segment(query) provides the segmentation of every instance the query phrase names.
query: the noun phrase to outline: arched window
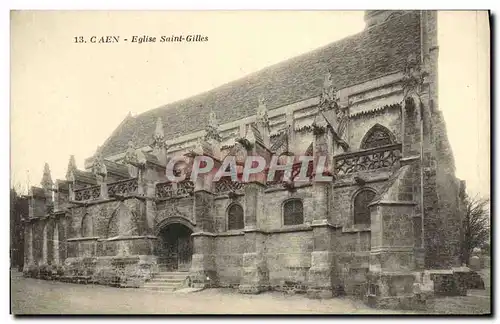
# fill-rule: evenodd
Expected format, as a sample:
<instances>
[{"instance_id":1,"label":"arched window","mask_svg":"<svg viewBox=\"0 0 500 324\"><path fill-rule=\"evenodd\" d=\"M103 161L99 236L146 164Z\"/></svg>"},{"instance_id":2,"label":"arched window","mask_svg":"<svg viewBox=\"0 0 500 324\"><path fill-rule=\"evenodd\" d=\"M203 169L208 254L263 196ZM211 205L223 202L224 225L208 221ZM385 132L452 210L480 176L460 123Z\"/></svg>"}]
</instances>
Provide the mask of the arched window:
<instances>
[{"instance_id":1,"label":"arched window","mask_svg":"<svg viewBox=\"0 0 500 324\"><path fill-rule=\"evenodd\" d=\"M283 221L284 225L292 225L303 224L304 220L303 211L303 205L301 200L297 199L292 199L287 201L283 205Z\"/></svg>"},{"instance_id":2,"label":"arched window","mask_svg":"<svg viewBox=\"0 0 500 324\"><path fill-rule=\"evenodd\" d=\"M81 236L84 237L92 237L93 235L93 231L92 216L88 214L85 214L82 220L81 227Z\"/></svg>"},{"instance_id":3,"label":"arched window","mask_svg":"<svg viewBox=\"0 0 500 324\"><path fill-rule=\"evenodd\" d=\"M367 132L362 141L361 145L361 149L367 149L374 148L387 145L394 143L394 137L392 133L385 127L379 124L376 124Z\"/></svg>"},{"instance_id":4,"label":"arched window","mask_svg":"<svg viewBox=\"0 0 500 324\"><path fill-rule=\"evenodd\" d=\"M371 224L371 218L369 205L375 197L375 192L369 189L363 189L357 193L354 199L354 224Z\"/></svg>"},{"instance_id":5,"label":"arched window","mask_svg":"<svg viewBox=\"0 0 500 324\"><path fill-rule=\"evenodd\" d=\"M228 209L227 215L228 214L227 218L228 230L232 230L243 229L244 227L244 215L243 208L238 204L232 204Z\"/></svg>"}]
</instances>

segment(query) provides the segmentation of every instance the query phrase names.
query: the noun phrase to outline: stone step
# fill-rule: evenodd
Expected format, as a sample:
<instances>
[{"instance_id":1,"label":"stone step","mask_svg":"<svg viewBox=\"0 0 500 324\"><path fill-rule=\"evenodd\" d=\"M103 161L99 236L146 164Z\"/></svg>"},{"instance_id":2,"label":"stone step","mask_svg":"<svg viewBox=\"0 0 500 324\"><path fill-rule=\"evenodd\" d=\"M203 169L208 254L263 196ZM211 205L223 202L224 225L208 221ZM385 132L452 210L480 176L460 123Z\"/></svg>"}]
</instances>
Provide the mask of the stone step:
<instances>
[{"instance_id":1,"label":"stone step","mask_svg":"<svg viewBox=\"0 0 500 324\"><path fill-rule=\"evenodd\" d=\"M150 285L145 285L142 287L140 288L145 289L151 290L166 291L174 291L180 288L180 286L176 285L160 285L148 284Z\"/></svg>"},{"instance_id":2,"label":"stone step","mask_svg":"<svg viewBox=\"0 0 500 324\"><path fill-rule=\"evenodd\" d=\"M163 271L156 274L147 282L141 287L149 290L154 290L173 291L182 287L182 284L187 277L189 273L187 272L171 272Z\"/></svg>"},{"instance_id":3,"label":"stone step","mask_svg":"<svg viewBox=\"0 0 500 324\"><path fill-rule=\"evenodd\" d=\"M179 280L183 280L189 275L184 274L180 275L176 274L160 273L155 275L154 274L154 278L165 279Z\"/></svg>"},{"instance_id":4,"label":"stone step","mask_svg":"<svg viewBox=\"0 0 500 324\"><path fill-rule=\"evenodd\" d=\"M142 287L138 289L153 291L158 291L173 292L175 291L177 287L169 288L171 287L155 286L151 286L147 287Z\"/></svg>"},{"instance_id":5,"label":"stone step","mask_svg":"<svg viewBox=\"0 0 500 324\"><path fill-rule=\"evenodd\" d=\"M161 278L155 277L151 279L147 282L168 282L177 283L177 284L181 283L186 279L184 278Z\"/></svg>"},{"instance_id":6,"label":"stone step","mask_svg":"<svg viewBox=\"0 0 500 324\"><path fill-rule=\"evenodd\" d=\"M142 286L147 287L157 287L155 286L162 287L177 287L179 286L178 283L166 282L147 282Z\"/></svg>"}]
</instances>

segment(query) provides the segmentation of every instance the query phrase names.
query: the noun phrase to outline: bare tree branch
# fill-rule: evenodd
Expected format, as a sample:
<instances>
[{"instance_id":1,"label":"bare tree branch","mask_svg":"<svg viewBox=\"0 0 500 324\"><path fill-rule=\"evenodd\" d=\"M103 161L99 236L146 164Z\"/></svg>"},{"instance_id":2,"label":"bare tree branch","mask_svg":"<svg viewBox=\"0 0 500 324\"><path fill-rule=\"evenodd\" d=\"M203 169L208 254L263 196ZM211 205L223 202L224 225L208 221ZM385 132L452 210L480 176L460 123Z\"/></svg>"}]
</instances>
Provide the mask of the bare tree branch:
<instances>
[{"instance_id":1,"label":"bare tree branch","mask_svg":"<svg viewBox=\"0 0 500 324\"><path fill-rule=\"evenodd\" d=\"M490 234L490 220L489 199L481 198L476 195L475 197L467 196L465 198L465 214L463 218L463 231L464 229L462 247L462 262L467 264L474 248L478 247L482 247L489 242Z\"/></svg>"}]
</instances>

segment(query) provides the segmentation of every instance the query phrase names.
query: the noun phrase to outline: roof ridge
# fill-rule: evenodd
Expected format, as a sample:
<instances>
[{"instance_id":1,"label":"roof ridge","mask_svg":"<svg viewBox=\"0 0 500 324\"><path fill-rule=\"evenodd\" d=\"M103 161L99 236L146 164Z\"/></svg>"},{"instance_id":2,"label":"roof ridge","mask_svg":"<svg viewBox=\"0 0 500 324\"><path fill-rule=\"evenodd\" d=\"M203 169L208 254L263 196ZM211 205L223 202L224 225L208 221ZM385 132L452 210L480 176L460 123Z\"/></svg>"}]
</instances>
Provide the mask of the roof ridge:
<instances>
[{"instance_id":1,"label":"roof ridge","mask_svg":"<svg viewBox=\"0 0 500 324\"><path fill-rule=\"evenodd\" d=\"M297 102L309 99L320 94L323 85L324 75L329 67L333 72L333 80L337 88L343 88L378 78L390 72L402 70L409 54L420 50L420 21L418 12L411 11L370 28L334 41L317 48L289 58L280 62L272 64L211 89L148 110L134 117L134 123L127 123L114 132L103 146L103 156L112 156L124 150L130 137L137 133L137 145L145 144L154 130L153 118L162 117L165 127L165 138L170 139L198 131L205 127L210 109L214 109L218 116L221 125L254 115L257 105L258 97L264 95L268 102L268 109L272 110Z\"/></svg>"},{"instance_id":2,"label":"roof ridge","mask_svg":"<svg viewBox=\"0 0 500 324\"><path fill-rule=\"evenodd\" d=\"M257 70L241 76L236 79L233 79L224 83L204 91L190 95L186 97L170 102L143 112L135 117L140 117L147 114L157 110L164 110L171 109L174 105L189 99L204 95L234 83L242 82L252 76L257 75L267 70L281 66L286 66L290 64L290 61L297 60L304 57L309 56L315 52L320 53L329 47L340 42L349 40L358 36L362 35L366 29L364 29L354 34L348 35L344 37L316 48L307 51L272 64L262 67ZM268 109L274 109L277 107L271 107Z\"/></svg>"},{"instance_id":3,"label":"roof ridge","mask_svg":"<svg viewBox=\"0 0 500 324\"><path fill-rule=\"evenodd\" d=\"M316 52L320 53L330 46L341 42L350 40L353 38L361 36L370 30L371 31L378 28L381 28L393 19L399 19L404 16L415 13L411 11L403 13L399 16L390 19L370 27L366 27L362 30L358 32L328 43L316 48L288 58L278 62L262 67L257 70L244 75L236 79L231 80L219 85L204 91L193 94L159 106L143 112L136 116L137 118L157 110L167 110L172 108L177 104L184 101L198 96L202 96L213 91L219 90L225 86L242 81L250 77L261 73L266 70L283 65L289 65L290 61L297 60L306 56L308 56ZM269 107L269 109L274 109L278 107Z\"/></svg>"}]
</instances>

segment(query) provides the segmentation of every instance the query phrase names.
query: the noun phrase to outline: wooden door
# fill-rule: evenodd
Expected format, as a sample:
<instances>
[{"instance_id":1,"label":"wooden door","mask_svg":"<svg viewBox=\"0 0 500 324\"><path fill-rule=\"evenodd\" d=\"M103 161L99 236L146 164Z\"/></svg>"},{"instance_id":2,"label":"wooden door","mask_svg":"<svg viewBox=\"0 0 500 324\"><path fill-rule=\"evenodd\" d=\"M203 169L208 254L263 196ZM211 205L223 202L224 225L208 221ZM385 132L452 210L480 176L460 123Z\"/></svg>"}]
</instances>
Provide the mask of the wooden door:
<instances>
[{"instance_id":1,"label":"wooden door","mask_svg":"<svg viewBox=\"0 0 500 324\"><path fill-rule=\"evenodd\" d=\"M177 270L178 262L178 256L177 241L175 240L168 240L164 243L162 251L162 258L158 261L161 265L163 271L175 271Z\"/></svg>"},{"instance_id":2,"label":"wooden door","mask_svg":"<svg viewBox=\"0 0 500 324\"><path fill-rule=\"evenodd\" d=\"M178 259L178 271L189 271L191 265L192 253L192 240L190 236L180 236L178 239L177 251L179 252L177 253Z\"/></svg>"}]
</instances>

